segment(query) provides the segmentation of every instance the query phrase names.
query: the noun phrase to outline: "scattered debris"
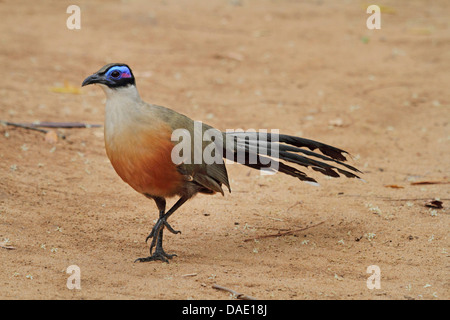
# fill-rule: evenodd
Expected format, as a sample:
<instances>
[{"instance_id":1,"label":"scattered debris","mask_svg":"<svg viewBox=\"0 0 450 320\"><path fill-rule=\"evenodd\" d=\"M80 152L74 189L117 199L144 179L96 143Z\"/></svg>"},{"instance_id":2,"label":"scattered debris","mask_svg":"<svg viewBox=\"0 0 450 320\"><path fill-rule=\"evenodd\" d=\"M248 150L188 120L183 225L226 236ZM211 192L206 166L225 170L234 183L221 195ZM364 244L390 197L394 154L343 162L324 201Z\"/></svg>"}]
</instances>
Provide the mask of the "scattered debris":
<instances>
[{"instance_id":1,"label":"scattered debris","mask_svg":"<svg viewBox=\"0 0 450 320\"><path fill-rule=\"evenodd\" d=\"M11 122L0 120L0 124L3 124L9 126L13 126L36 131L46 134L50 131L47 130L38 128L34 126L26 125L18 123ZM61 139L65 139L66 138L64 135L58 134L58 135Z\"/></svg>"},{"instance_id":2,"label":"scattered debris","mask_svg":"<svg viewBox=\"0 0 450 320\"><path fill-rule=\"evenodd\" d=\"M286 209L288 210L285 211L289 211L293 208L298 205L300 205L304 202L302 201L297 201L297 202L293 204L293 205ZM279 220L281 220L280 218Z\"/></svg>"},{"instance_id":3,"label":"scattered debris","mask_svg":"<svg viewBox=\"0 0 450 320\"><path fill-rule=\"evenodd\" d=\"M246 295L242 293L237 292L233 290L213 283L212 288L219 290L226 291L232 294L233 298L243 300L257 300L256 298Z\"/></svg>"},{"instance_id":4,"label":"scattered debris","mask_svg":"<svg viewBox=\"0 0 450 320\"><path fill-rule=\"evenodd\" d=\"M298 229L291 230L284 232L279 232L276 234L272 234L259 236L254 238L245 239L244 242L252 241L258 239L268 238L273 237L278 237L287 235L291 235L298 232L306 230L310 228L318 226L324 223L326 221L322 221L322 222L302 228Z\"/></svg>"},{"instance_id":5,"label":"scattered debris","mask_svg":"<svg viewBox=\"0 0 450 320\"><path fill-rule=\"evenodd\" d=\"M62 139L66 139L65 135L58 133L53 130L49 130L41 129L41 127L52 128L64 128L68 129L73 128L97 128L103 126L99 124L88 124L77 122L45 122L23 123L18 123L0 120L0 124L8 126L12 126L35 131L41 132L45 134L45 141L53 144L57 142L58 137ZM9 132L8 135L9 138Z\"/></svg>"},{"instance_id":6,"label":"scattered debris","mask_svg":"<svg viewBox=\"0 0 450 320\"><path fill-rule=\"evenodd\" d=\"M435 199L430 199L425 202L425 207L428 207L438 209L442 209L443 207L443 202L439 200Z\"/></svg>"},{"instance_id":7,"label":"scattered debris","mask_svg":"<svg viewBox=\"0 0 450 320\"><path fill-rule=\"evenodd\" d=\"M190 274L185 274L180 277L192 277L197 276L197 273L188 273Z\"/></svg>"},{"instance_id":8,"label":"scattered debris","mask_svg":"<svg viewBox=\"0 0 450 320\"><path fill-rule=\"evenodd\" d=\"M334 276L335 279L339 281L343 281L344 279L344 278L340 276L335 273Z\"/></svg>"},{"instance_id":9,"label":"scattered debris","mask_svg":"<svg viewBox=\"0 0 450 320\"><path fill-rule=\"evenodd\" d=\"M376 234L374 233L368 233L364 235L366 237L368 241L372 241L376 236Z\"/></svg>"},{"instance_id":10,"label":"scattered debris","mask_svg":"<svg viewBox=\"0 0 450 320\"><path fill-rule=\"evenodd\" d=\"M8 245L8 241L2 241L4 242L0 242L0 248L2 248L8 250L15 250L16 248L10 245Z\"/></svg>"},{"instance_id":11,"label":"scattered debris","mask_svg":"<svg viewBox=\"0 0 450 320\"><path fill-rule=\"evenodd\" d=\"M365 205L367 206L365 207L369 208L369 210L375 214L380 215L381 217L382 212L380 208L378 206L374 206L370 203Z\"/></svg>"},{"instance_id":12,"label":"scattered debris","mask_svg":"<svg viewBox=\"0 0 450 320\"><path fill-rule=\"evenodd\" d=\"M420 181L418 182L411 182L411 185L426 185L443 184L450 184L450 181Z\"/></svg>"},{"instance_id":13,"label":"scattered debris","mask_svg":"<svg viewBox=\"0 0 450 320\"><path fill-rule=\"evenodd\" d=\"M391 184L393 185L386 185L383 187L390 188L398 189L402 189L405 187L394 184Z\"/></svg>"},{"instance_id":14,"label":"scattered debris","mask_svg":"<svg viewBox=\"0 0 450 320\"><path fill-rule=\"evenodd\" d=\"M103 126L100 124L89 124L78 122L49 122L35 121L37 122L29 123L19 123L22 125L34 127L56 128L98 128Z\"/></svg>"}]
</instances>

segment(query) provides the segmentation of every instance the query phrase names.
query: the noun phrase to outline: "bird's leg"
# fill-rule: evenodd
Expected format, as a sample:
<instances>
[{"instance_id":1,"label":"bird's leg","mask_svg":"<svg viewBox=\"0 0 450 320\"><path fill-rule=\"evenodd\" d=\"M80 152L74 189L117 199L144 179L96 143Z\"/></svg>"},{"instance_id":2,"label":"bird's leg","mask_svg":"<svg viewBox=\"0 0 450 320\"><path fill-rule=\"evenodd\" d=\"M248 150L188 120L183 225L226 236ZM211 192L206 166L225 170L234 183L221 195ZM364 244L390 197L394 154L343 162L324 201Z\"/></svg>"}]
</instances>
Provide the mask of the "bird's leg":
<instances>
[{"instance_id":1,"label":"bird's leg","mask_svg":"<svg viewBox=\"0 0 450 320\"><path fill-rule=\"evenodd\" d=\"M181 232L173 229L167 222L167 218L179 208L182 204L189 199L183 197L179 199L171 209L165 214L165 199L157 197L153 197L158 207L160 216L158 220L149 235L146 237L146 243L149 238L153 238L150 247L150 256L145 258L139 258L134 261L144 262L160 260L166 262L173 257L177 255L173 254L167 254L163 249L162 245L163 235L163 230L165 225L171 232L176 234ZM153 248L155 248L155 252L153 253Z\"/></svg>"},{"instance_id":2,"label":"bird's leg","mask_svg":"<svg viewBox=\"0 0 450 320\"><path fill-rule=\"evenodd\" d=\"M151 237L156 240L156 244L150 247L150 256L145 258L139 258L134 262L144 262L160 260L164 262L169 262L168 259L172 259L177 254L169 254L165 252L162 246L163 234L164 224L159 223L164 215L164 211L160 211L160 218L155 225L148 237L147 235L146 242ZM156 250L153 252L153 248ZM152 240L152 245L154 242ZM156 234L156 236L153 235Z\"/></svg>"},{"instance_id":3,"label":"bird's leg","mask_svg":"<svg viewBox=\"0 0 450 320\"><path fill-rule=\"evenodd\" d=\"M189 199L182 196L173 206L167 213L161 215L161 210L160 213L160 217L159 219L153 228L147 239L151 237L153 238L150 247L150 254L154 247L158 247L158 243L160 248L162 251L162 233L165 225L172 233L178 234L176 233L182 233L179 231L175 231L167 222L168 217L174 213L178 208Z\"/></svg>"}]
</instances>

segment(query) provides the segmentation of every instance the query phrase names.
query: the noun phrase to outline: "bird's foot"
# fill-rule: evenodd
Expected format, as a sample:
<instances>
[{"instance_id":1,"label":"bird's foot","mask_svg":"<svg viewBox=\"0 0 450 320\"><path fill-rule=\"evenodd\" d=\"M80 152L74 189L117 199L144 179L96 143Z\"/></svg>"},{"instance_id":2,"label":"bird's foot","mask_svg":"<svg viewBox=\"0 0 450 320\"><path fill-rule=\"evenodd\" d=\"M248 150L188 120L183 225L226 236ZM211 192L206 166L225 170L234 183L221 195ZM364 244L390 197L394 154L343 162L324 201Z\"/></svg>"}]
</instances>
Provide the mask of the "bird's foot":
<instances>
[{"instance_id":1,"label":"bird's foot","mask_svg":"<svg viewBox=\"0 0 450 320\"><path fill-rule=\"evenodd\" d=\"M171 258L178 256L175 254L168 254L164 251L162 247L157 247L155 251L151 256L143 258L139 258L134 261L135 263L138 262L146 262L155 261L159 260L164 262L169 263L169 259L173 259Z\"/></svg>"},{"instance_id":2,"label":"bird's foot","mask_svg":"<svg viewBox=\"0 0 450 320\"><path fill-rule=\"evenodd\" d=\"M153 238L150 247L150 256L145 258L139 258L134 261L137 262L144 262L160 260L169 263L168 259L172 259L177 254L168 254L163 250L162 245L163 228L165 227L171 232L175 234L181 233L181 231L176 231L167 223L166 218L162 217L158 219L158 220L149 235L147 236L146 241L147 242L149 238ZM155 247L156 247L154 254L152 252Z\"/></svg>"}]
</instances>

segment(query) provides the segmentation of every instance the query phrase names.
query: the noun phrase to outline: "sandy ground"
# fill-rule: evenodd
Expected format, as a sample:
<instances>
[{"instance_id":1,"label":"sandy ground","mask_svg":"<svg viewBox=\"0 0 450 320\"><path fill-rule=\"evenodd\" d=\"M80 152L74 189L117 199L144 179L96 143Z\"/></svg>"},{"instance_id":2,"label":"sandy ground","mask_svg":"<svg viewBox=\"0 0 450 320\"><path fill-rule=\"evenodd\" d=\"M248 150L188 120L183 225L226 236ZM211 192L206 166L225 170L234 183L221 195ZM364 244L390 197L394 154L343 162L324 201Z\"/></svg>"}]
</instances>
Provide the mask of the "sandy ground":
<instances>
[{"instance_id":1,"label":"sandy ground","mask_svg":"<svg viewBox=\"0 0 450 320\"><path fill-rule=\"evenodd\" d=\"M51 144L38 132L0 125L0 299L232 299L228 293L211 288L214 283L262 299L450 299L449 241L450 105L450 38L448 1L378 1L382 9L382 30L367 30L366 1L164 1L76 1L81 9L81 31L66 28L67 8L74 1L0 1L0 64L2 68L0 119L18 122L49 121L79 121L92 124L103 124L105 95L98 87L87 87L73 93L57 92L53 89L68 86L79 87L84 78L110 62L126 62L133 68L142 99L176 110L221 129L275 129L328 143L349 151L354 156L350 163L363 170L366 183L352 179L330 179L311 173L322 185L317 188L280 174L267 177L240 165L228 165L233 192L223 197L200 195L183 206L170 221L181 235L166 234L166 251L179 254L169 263L133 263L134 259L148 255L148 246L144 240L158 215L155 205L121 181L112 168L103 148L103 128L58 130L68 138ZM67 267L77 265L81 271L81 290L67 289ZM367 268L372 265L380 267L380 290L367 288ZM424 207L426 199L441 198L443 210ZM251 239L310 226L306 230L276 237ZM433 181L441 184L413 185L422 181Z\"/></svg>"}]
</instances>

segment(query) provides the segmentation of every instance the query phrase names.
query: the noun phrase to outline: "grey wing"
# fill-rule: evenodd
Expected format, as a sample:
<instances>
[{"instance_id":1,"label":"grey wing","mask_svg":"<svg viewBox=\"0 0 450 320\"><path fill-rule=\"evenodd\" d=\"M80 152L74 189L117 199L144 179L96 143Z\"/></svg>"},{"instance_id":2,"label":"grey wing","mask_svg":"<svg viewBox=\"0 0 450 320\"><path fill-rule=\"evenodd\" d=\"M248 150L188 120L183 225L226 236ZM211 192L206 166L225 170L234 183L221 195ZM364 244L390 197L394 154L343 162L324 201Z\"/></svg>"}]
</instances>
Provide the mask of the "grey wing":
<instances>
[{"instance_id":1,"label":"grey wing","mask_svg":"<svg viewBox=\"0 0 450 320\"><path fill-rule=\"evenodd\" d=\"M208 126L204 125L202 129L203 136L202 143L192 143L192 148L193 152L201 152L201 163L192 158L190 164L183 164L185 170L192 173L191 174L193 181L210 190L224 194L222 187L222 184L226 186L231 193L231 191L226 168L223 157L222 143L223 137L221 132ZM200 128L196 128L194 130L200 130Z\"/></svg>"},{"instance_id":2,"label":"grey wing","mask_svg":"<svg viewBox=\"0 0 450 320\"><path fill-rule=\"evenodd\" d=\"M228 189L231 192L226 169L225 164L211 164L207 165L203 164L180 164L178 167L179 172L185 176L187 181L194 183L200 187L199 192L208 193L218 192L224 195L224 192L222 188L223 183Z\"/></svg>"},{"instance_id":3,"label":"grey wing","mask_svg":"<svg viewBox=\"0 0 450 320\"><path fill-rule=\"evenodd\" d=\"M224 192L222 188L223 183L228 189L231 192L226 169L225 164L221 165L213 164L206 167L206 174L200 171L195 173L193 177L193 181L214 192L219 192L224 196Z\"/></svg>"},{"instance_id":4,"label":"grey wing","mask_svg":"<svg viewBox=\"0 0 450 320\"><path fill-rule=\"evenodd\" d=\"M222 145L224 137L222 132L210 126L200 122L195 122L191 119L170 109L162 108L159 113L160 116L164 114L166 121L172 126L173 130L182 129L189 137L183 135L180 139L178 143L183 142L183 139L190 139L190 147L186 155L183 151L183 161L178 167L179 171L190 180L207 189L199 192L206 192L209 190L223 194L222 184L226 186L231 193L228 176L223 157L223 149Z\"/></svg>"}]
</instances>

